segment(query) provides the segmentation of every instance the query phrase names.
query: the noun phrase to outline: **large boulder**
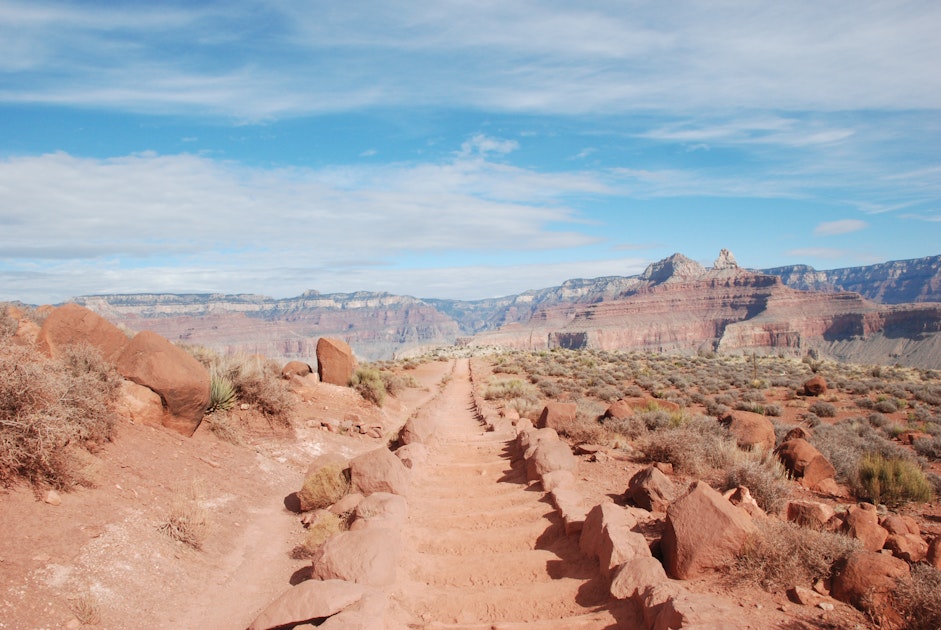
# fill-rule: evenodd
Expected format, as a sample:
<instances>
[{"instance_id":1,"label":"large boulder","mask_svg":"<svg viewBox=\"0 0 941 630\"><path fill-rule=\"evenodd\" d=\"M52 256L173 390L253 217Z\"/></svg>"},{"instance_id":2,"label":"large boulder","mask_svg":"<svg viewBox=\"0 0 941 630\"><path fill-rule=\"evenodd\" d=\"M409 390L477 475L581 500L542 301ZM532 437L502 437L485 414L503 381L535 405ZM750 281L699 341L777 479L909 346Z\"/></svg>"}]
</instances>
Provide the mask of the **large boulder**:
<instances>
[{"instance_id":1,"label":"large boulder","mask_svg":"<svg viewBox=\"0 0 941 630\"><path fill-rule=\"evenodd\" d=\"M167 412L163 420L163 426L188 436L196 430L210 401L210 374L202 364L189 354L156 333L143 330L125 345L115 363L117 371L127 379L149 388L159 394Z\"/></svg>"},{"instance_id":2,"label":"large boulder","mask_svg":"<svg viewBox=\"0 0 941 630\"><path fill-rule=\"evenodd\" d=\"M837 565L831 585L831 595L838 600L848 603L860 609L869 611L876 618L893 616L890 604L891 593L897 588L897 581L908 576L910 572L909 565L904 561L887 554L883 554L865 550L852 553Z\"/></svg>"},{"instance_id":3,"label":"large boulder","mask_svg":"<svg viewBox=\"0 0 941 630\"><path fill-rule=\"evenodd\" d=\"M630 530L637 525L637 520L628 510L609 501L606 501L591 508L586 517L579 539L579 547L584 554L589 556L598 557L601 551L606 530L621 528Z\"/></svg>"},{"instance_id":4,"label":"large boulder","mask_svg":"<svg viewBox=\"0 0 941 630\"><path fill-rule=\"evenodd\" d=\"M366 495L376 492L382 492L402 495L406 494L410 485L410 473L401 460L385 447L381 447L353 458L350 462L350 468L351 484L354 490Z\"/></svg>"},{"instance_id":5,"label":"large boulder","mask_svg":"<svg viewBox=\"0 0 941 630\"><path fill-rule=\"evenodd\" d=\"M710 570L729 566L746 541L747 537L756 530L750 516L743 510L733 505L705 482L698 481L691 485L689 492L675 501L668 509L666 523L661 543L665 566L668 574L675 579L690 579Z\"/></svg>"},{"instance_id":6,"label":"large boulder","mask_svg":"<svg viewBox=\"0 0 941 630\"><path fill-rule=\"evenodd\" d=\"M281 371L282 378L290 380L294 376L306 377L305 376L312 374L313 371L310 365L304 362L294 360L285 364Z\"/></svg>"},{"instance_id":7,"label":"large boulder","mask_svg":"<svg viewBox=\"0 0 941 630\"><path fill-rule=\"evenodd\" d=\"M748 450L756 447L767 451L774 450L776 438L774 427L770 420L764 416L756 413L736 410L730 412L722 418L722 422L726 425L740 448Z\"/></svg>"},{"instance_id":8,"label":"large boulder","mask_svg":"<svg viewBox=\"0 0 941 630\"><path fill-rule=\"evenodd\" d=\"M417 443L427 445L433 445L437 439L438 423L435 417L429 414L422 413L407 420L400 433L400 438L403 444L407 445Z\"/></svg>"},{"instance_id":9,"label":"large boulder","mask_svg":"<svg viewBox=\"0 0 941 630\"><path fill-rule=\"evenodd\" d=\"M92 311L77 304L69 303L53 309L46 318L38 334L36 341L40 350L52 357L60 357L65 347L84 343L96 348L107 362L113 363L128 342L128 337L116 326Z\"/></svg>"},{"instance_id":10,"label":"large boulder","mask_svg":"<svg viewBox=\"0 0 941 630\"><path fill-rule=\"evenodd\" d=\"M312 560L312 578L321 580L338 579L366 585L381 587L393 584L396 578L396 569L400 553L400 535L396 530L388 528L367 528L342 532L328 539L317 551Z\"/></svg>"},{"instance_id":11,"label":"large boulder","mask_svg":"<svg viewBox=\"0 0 941 630\"><path fill-rule=\"evenodd\" d=\"M566 427L570 427L576 422L577 404L568 402L548 402L542 411L536 425L537 428L551 428L557 431L564 431Z\"/></svg>"},{"instance_id":12,"label":"large boulder","mask_svg":"<svg viewBox=\"0 0 941 630\"><path fill-rule=\"evenodd\" d=\"M611 404L607 409L603 415L603 419L616 419L614 420L629 418L634 414L634 409L628 402L620 398L619 400Z\"/></svg>"},{"instance_id":13,"label":"large boulder","mask_svg":"<svg viewBox=\"0 0 941 630\"><path fill-rule=\"evenodd\" d=\"M926 560L929 547L928 543L919 535L915 534L907 533L905 534L890 534L884 545L884 549L891 551L894 556L910 563L915 563Z\"/></svg>"},{"instance_id":14,"label":"large boulder","mask_svg":"<svg viewBox=\"0 0 941 630\"><path fill-rule=\"evenodd\" d=\"M574 471L577 466L577 459L573 454L568 444L559 440L549 440L540 443L533 451L531 458L527 463L527 477L531 479L539 479L547 473L560 470L567 470Z\"/></svg>"},{"instance_id":15,"label":"large boulder","mask_svg":"<svg viewBox=\"0 0 941 630\"><path fill-rule=\"evenodd\" d=\"M247 630L269 630L290 626L308 621L326 618L334 615L359 601L367 590L364 586L341 580L306 580L287 590L273 602L267 606Z\"/></svg>"},{"instance_id":16,"label":"large boulder","mask_svg":"<svg viewBox=\"0 0 941 630\"><path fill-rule=\"evenodd\" d=\"M882 549L889 535L888 531L879 525L878 516L874 505L864 503L849 508L844 519L843 531L847 536L859 540L865 549L876 552Z\"/></svg>"},{"instance_id":17,"label":"large boulder","mask_svg":"<svg viewBox=\"0 0 941 630\"><path fill-rule=\"evenodd\" d=\"M806 500L795 500L788 503L786 509L786 519L803 527L814 529L823 529L828 522L834 517L835 513L832 507L826 504L818 502Z\"/></svg>"},{"instance_id":18,"label":"large boulder","mask_svg":"<svg viewBox=\"0 0 941 630\"><path fill-rule=\"evenodd\" d=\"M649 466L635 474L629 481L629 486L626 494L637 506L652 512L666 512L668 506L672 503L679 493L671 480L655 466Z\"/></svg>"},{"instance_id":19,"label":"large boulder","mask_svg":"<svg viewBox=\"0 0 941 630\"><path fill-rule=\"evenodd\" d=\"M400 528L404 526L408 517L408 505L406 499L399 495L382 492L375 492L358 503L355 510L355 519L350 529L360 529L381 527Z\"/></svg>"},{"instance_id":20,"label":"large boulder","mask_svg":"<svg viewBox=\"0 0 941 630\"><path fill-rule=\"evenodd\" d=\"M783 442L775 451L785 467L791 475L801 480L802 485L809 489L813 490L822 482L835 476L836 470L828 460L815 447L805 440L800 438L795 438Z\"/></svg>"},{"instance_id":21,"label":"large boulder","mask_svg":"<svg viewBox=\"0 0 941 630\"><path fill-rule=\"evenodd\" d=\"M356 361L352 350L348 344L341 340L333 338L319 338L316 348L316 354L318 365L318 374L321 382L341 386L348 386L356 367Z\"/></svg>"},{"instance_id":22,"label":"large boulder","mask_svg":"<svg viewBox=\"0 0 941 630\"><path fill-rule=\"evenodd\" d=\"M627 561L615 570L610 587L610 594L617 599L631 599L637 597L650 585L666 582L668 578L660 561L651 556L638 556Z\"/></svg>"},{"instance_id":23,"label":"large boulder","mask_svg":"<svg viewBox=\"0 0 941 630\"><path fill-rule=\"evenodd\" d=\"M153 426L162 426L165 413L160 395L149 388L127 380L121 380L121 395L118 400L117 406L123 416L129 418L133 423Z\"/></svg>"}]
</instances>

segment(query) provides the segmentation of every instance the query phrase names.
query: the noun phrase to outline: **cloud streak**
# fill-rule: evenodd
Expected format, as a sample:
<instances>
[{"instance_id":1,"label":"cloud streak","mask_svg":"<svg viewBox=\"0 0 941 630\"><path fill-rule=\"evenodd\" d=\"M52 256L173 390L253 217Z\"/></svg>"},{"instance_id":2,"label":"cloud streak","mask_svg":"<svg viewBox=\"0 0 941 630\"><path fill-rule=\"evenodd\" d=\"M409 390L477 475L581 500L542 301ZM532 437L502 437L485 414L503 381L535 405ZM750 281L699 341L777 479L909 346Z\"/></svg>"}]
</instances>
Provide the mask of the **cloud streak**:
<instances>
[{"instance_id":1,"label":"cloud streak","mask_svg":"<svg viewBox=\"0 0 941 630\"><path fill-rule=\"evenodd\" d=\"M831 236L847 234L865 229L869 226L865 221L853 219L840 220L822 223L815 227L813 234L816 236Z\"/></svg>"}]
</instances>

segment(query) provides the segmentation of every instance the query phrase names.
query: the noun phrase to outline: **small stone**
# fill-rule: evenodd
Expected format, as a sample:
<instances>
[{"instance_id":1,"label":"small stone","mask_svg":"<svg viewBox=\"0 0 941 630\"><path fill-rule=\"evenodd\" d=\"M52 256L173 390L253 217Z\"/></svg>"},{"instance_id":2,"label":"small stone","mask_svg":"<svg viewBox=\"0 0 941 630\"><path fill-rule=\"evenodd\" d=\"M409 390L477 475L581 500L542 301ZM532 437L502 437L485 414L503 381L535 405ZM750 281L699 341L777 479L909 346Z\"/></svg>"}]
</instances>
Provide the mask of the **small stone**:
<instances>
[{"instance_id":1,"label":"small stone","mask_svg":"<svg viewBox=\"0 0 941 630\"><path fill-rule=\"evenodd\" d=\"M74 617L66 623L64 627L69 630L75 630L81 627L82 625L81 621Z\"/></svg>"},{"instance_id":2,"label":"small stone","mask_svg":"<svg viewBox=\"0 0 941 630\"><path fill-rule=\"evenodd\" d=\"M835 607L832 603L828 602L820 602L818 605L819 608L823 610L828 612L833 611Z\"/></svg>"},{"instance_id":3,"label":"small stone","mask_svg":"<svg viewBox=\"0 0 941 630\"><path fill-rule=\"evenodd\" d=\"M61 503L61 497L57 491L53 490L50 490L45 493L43 497L43 501L48 504L54 506L59 506Z\"/></svg>"}]
</instances>

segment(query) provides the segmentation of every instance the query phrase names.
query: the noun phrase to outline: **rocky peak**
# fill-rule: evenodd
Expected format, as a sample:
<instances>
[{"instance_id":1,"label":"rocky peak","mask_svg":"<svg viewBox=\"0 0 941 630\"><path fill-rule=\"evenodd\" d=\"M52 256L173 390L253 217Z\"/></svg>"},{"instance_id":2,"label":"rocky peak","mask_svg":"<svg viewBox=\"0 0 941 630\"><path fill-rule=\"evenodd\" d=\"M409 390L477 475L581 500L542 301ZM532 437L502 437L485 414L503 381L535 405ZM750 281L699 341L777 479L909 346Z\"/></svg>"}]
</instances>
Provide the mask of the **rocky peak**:
<instances>
[{"instance_id":1,"label":"rocky peak","mask_svg":"<svg viewBox=\"0 0 941 630\"><path fill-rule=\"evenodd\" d=\"M739 266L733 254L726 248L721 249L718 257L713 264L713 270L719 270L738 269Z\"/></svg>"},{"instance_id":2,"label":"rocky peak","mask_svg":"<svg viewBox=\"0 0 941 630\"><path fill-rule=\"evenodd\" d=\"M705 273L705 267L679 253L675 253L671 256L658 262L650 264L639 278L642 280L657 284L669 282L679 282L697 279Z\"/></svg>"}]
</instances>

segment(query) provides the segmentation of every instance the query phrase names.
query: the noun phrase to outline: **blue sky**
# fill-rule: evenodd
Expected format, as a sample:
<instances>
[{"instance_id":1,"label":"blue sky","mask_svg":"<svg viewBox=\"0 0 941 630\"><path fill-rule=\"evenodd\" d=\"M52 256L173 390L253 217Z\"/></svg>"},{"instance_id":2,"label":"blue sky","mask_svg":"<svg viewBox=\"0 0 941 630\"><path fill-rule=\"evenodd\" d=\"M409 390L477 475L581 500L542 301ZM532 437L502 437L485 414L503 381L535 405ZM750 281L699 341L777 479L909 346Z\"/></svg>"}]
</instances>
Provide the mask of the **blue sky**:
<instances>
[{"instance_id":1,"label":"blue sky","mask_svg":"<svg viewBox=\"0 0 941 630\"><path fill-rule=\"evenodd\" d=\"M205 2L62 2L0 0L0 301L57 302L81 294L129 292L242 292L288 298L310 288L326 292L377 290L427 297L483 298L558 284L568 278L632 274L676 251L709 265L723 246L752 269L802 262L825 269L941 254L941 4L933 0L904 2L602 1L593 2L423 0L345 3L289 0Z\"/></svg>"}]
</instances>

